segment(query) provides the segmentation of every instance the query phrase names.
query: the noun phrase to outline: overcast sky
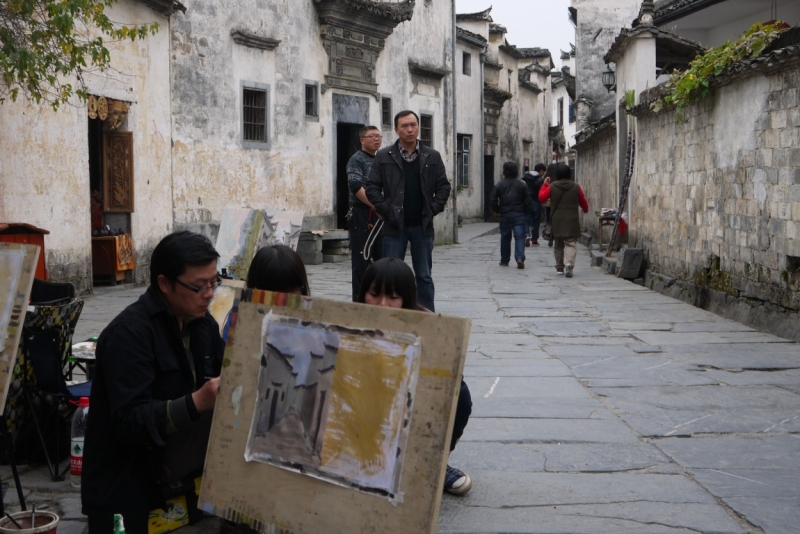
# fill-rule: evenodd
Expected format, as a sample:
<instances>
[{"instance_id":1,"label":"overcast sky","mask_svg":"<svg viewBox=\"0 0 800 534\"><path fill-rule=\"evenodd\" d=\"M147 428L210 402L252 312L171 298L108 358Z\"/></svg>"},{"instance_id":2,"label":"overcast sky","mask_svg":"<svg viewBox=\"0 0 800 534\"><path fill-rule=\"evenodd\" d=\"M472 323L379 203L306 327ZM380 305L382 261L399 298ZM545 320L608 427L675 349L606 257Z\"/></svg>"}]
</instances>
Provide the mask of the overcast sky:
<instances>
[{"instance_id":1,"label":"overcast sky","mask_svg":"<svg viewBox=\"0 0 800 534\"><path fill-rule=\"evenodd\" d=\"M508 31L506 38L510 43L519 47L537 47L549 49L557 68L561 68L560 50L569 51L569 44L574 42L574 28L568 19L569 0L456 0L456 12L460 14L479 12L493 6L491 15L495 23L505 26Z\"/></svg>"}]
</instances>

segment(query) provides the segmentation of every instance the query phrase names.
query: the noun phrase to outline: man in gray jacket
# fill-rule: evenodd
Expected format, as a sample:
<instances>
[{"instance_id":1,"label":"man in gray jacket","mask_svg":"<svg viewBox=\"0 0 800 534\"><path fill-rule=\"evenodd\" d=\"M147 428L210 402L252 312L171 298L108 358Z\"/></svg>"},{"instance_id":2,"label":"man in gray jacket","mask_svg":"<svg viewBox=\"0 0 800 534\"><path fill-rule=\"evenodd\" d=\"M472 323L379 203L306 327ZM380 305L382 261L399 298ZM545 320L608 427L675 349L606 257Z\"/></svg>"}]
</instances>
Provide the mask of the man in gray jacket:
<instances>
[{"instance_id":1,"label":"man in gray jacket","mask_svg":"<svg viewBox=\"0 0 800 534\"><path fill-rule=\"evenodd\" d=\"M410 244L412 263L416 279L418 303L434 312L435 289L431 274L434 232L433 217L443 211L450 194L451 187L446 175L444 163L438 151L423 145L418 139L419 129L419 118L415 112L404 109L393 118L398 139L395 143L378 151L372 166L369 176L364 184L367 198L384 221L383 236L383 257L405 258L406 247Z\"/></svg>"}]
</instances>

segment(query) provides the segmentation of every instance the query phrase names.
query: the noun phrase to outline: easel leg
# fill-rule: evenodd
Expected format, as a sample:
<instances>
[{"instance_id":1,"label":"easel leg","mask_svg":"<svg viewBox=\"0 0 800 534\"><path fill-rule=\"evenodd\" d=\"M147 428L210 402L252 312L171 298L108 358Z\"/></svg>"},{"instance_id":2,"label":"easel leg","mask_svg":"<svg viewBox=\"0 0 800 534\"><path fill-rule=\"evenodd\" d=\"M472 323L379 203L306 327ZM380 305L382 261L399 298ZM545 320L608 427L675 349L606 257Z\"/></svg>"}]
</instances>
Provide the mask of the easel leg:
<instances>
[{"instance_id":1,"label":"easel leg","mask_svg":"<svg viewBox=\"0 0 800 534\"><path fill-rule=\"evenodd\" d=\"M13 478L21 508L21 511L26 511L26 505L17 468L14 443L12 433L8 430L6 420L1 414L0 417L0 434L2 434L5 439ZM5 515L4 501L2 496L2 492L0 492L0 514Z\"/></svg>"}]
</instances>

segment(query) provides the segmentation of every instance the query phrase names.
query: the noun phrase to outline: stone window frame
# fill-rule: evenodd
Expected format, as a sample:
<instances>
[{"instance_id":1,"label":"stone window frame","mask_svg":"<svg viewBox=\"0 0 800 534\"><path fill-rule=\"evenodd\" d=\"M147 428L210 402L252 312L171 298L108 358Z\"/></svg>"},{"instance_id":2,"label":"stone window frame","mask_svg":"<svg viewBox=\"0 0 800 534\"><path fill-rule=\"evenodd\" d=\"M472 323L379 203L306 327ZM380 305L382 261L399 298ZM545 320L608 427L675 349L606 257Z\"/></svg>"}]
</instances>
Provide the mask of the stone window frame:
<instances>
[{"instance_id":1,"label":"stone window frame","mask_svg":"<svg viewBox=\"0 0 800 534\"><path fill-rule=\"evenodd\" d=\"M393 120L393 102L392 95L386 94L381 94L381 124L383 128L388 129L394 127ZM388 101L388 106L384 107L385 105ZM388 107L388 113L387 112L387 107Z\"/></svg>"},{"instance_id":2,"label":"stone window frame","mask_svg":"<svg viewBox=\"0 0 800 534\"><path fill-rule=\"evenodd\" d=\"M420 110L419 113L419 140L426 146L430 148L434 148L435 128L435 115L432 111ZM430 135L427 141L423 140L423 126L424 118L430 118Z\"/></svg>"},{"instance_id":3,"label":"stone window frame","mask_svg":"<svg viewBox=\"0 0 800 534\"><path fill-rule=\"evenodd\" d=\"M564 122L564 99L565 98L561 97L557 99L557 108L558 122L558 126L563 126Z\"/></svg>"},{"instance_id":4,"label":"stone window frame","mask_svg":"<svg viewBox=\"0 0 800 534\"><path fill-rule=\"evenodd\" d=\"M242 148L248 149L269 150L272 148L272 138L270 125L271 115L271 86L268 84L246 80L240 80L238 110L240 114L239 120L240 124L240 140ZM245 89L265 91L266 95L265 126L265 142L244 140L244 93Z\"/></svg>"},{"instance_id":5,"label":"stone window frame","mask_svg":"<svg viewBox=\"0 0 800 534\"><path fill-rule=\"evenodd\" d=\"M472 64L472 54L466 51L462 51L462 74L466 76L471 76L472 68L471 70Z\"/></svg>"},{"instance_id":6,"label":"stone window frame","mask_svg":"<svg viewBox=\"0 0 800 534\"><path fill-rule=\"evenodd\" d=\"M305 120L311 122L319 122L320 99L319 82L314 80L303 80L304 83L303 88L304 114ZM315 114L311 115L307 114L307 105L308 103L307 98L308 94L307 92L309 88L314 88L314 98Z\"/></svg>"}]
</instances>

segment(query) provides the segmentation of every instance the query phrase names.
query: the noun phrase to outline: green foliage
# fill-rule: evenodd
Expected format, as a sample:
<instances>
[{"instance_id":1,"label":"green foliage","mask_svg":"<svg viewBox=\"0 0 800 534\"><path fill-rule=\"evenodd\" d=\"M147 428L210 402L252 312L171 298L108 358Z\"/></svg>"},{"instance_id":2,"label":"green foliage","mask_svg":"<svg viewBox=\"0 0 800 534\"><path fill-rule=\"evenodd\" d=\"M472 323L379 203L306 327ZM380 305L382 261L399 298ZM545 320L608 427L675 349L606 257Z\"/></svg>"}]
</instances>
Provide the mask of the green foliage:
<instances>
[{"instance_id":1,"label":"green foliage","mask_svg":"<svg viewBox=\"0 0 800 534\"><path fill-rule=\"evenodd\" d=\"M710 91L710 83L713 77L721 74L730 66L739 61L757 57L777 38L783 26L782 22L778 21L771 24L756 23L739 38L735 42L727 41L722 45L709 50L704 54L697 57L689 64L688 71L673 73L668 84L668 92L663 99L659 99L653 106L654 111L660 111L664 105L674 105L679 122L683 120L683 112L686 107L699 101L706 97Z\"/></svg>"},{"instance_id":2,"label":"green foliage","mask_svg":"<svg viewBox=\"0 0 800 534\"><path fill-rule=\"evenodd\" d=\"M84 72L103 71L109 68L111 59L104 37L114 41L142 39L158 31L158 24L124 25L110 20L105 10L118 0L0 0L0 104L10 98L14 102L21 94L37 103L47 103L55 110L67 102L74 94L85 100L88 96L83 77Z\"/></svg>"},{"instance_id":3,"label":"green foliage","mask_svg":"<svg viewBox=\"0 0 800 534\"><path fill-rule=\"evenodd\" d=\"M631 89L624 92L624 103L627 110L631 110L636 104L636 99L635 90Z\"/></svg>"}]
</instances>

